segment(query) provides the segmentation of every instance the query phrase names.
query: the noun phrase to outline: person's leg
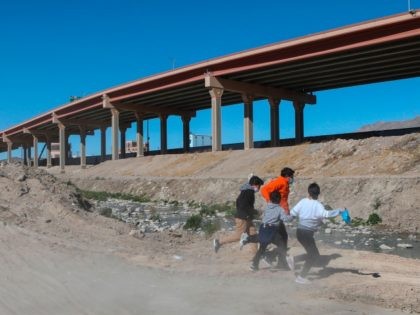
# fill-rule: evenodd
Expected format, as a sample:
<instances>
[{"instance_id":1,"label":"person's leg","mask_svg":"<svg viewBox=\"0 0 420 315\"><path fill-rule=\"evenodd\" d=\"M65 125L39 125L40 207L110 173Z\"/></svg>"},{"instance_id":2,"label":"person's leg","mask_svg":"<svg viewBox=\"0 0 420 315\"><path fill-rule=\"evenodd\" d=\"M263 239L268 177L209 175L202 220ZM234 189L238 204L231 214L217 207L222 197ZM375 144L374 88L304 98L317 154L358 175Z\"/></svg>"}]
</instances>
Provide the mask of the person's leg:
<instances>
[{"instance_id":1,"label":"person's leg","mask_svg":"<svg viewBox=\"0 0 420 315\"><path fill-rule=\"evenodd\" d=\"M297 237L298 241L302 244L307 253L306 259L304 265L300 274L301 277L304 278L306 277L310 269L319 257L319 252L317 247L316 246L314 236L314 232L312 231L307 230L303 229L298 229L297 232Z\"/></svg>"},{"instance_id":2,"label":"person's leg","mask_svg":"<svg viewBox=\"0 0 420 315\"><path fill-rule=\"evenodd\" d=\"M241 234L245 232L247 229L247 222L248 221L237 218L235 218L235 230L230 234L220 238L219 241L220 245L224 245L223 244L235 242L240 240Z\"/></svg>"},{"instance_id":3,"label":"person's leg","mask_svg":"<svg viewBox=\"0 0 420 315\"><path fill-rule=\"evenodd\" d=\"M280 224L279 228L280 234L283 240L285 248L286 248L286 252L287 252L288 240L288 235L286 227L284 223L282 222L280 222Z\"/></svg>"},{"instance_id":4,"label":"person's leg","mask_svg":"<svg viewBox=\"0 0 420 315\"><path fill-rule=\"evenodd\" d=\"M260 243L258 250L255 255L252 261L251 269L255 271L259 269L259 262L261 258L261 257L264 253L268 245L267 243Z\"/></svg>"},{"instance_id":5,"label":"person's leg","mask_svg":"<svg viewBox=\"0 0 420 315\"><path fill-rule=\"evenodd\" d=\"M283 268L287 268L288 266L287 261L286 263L287 246L288 236L286 228L283 222L281 222L278 233L276 236L275 241L277 246L278 254L278 262L277 266Z\"/></svg>"},{"instance_id":6,"label":"person's leg","mask_svg":"<svg viewBox=\"0 0 420 315\"><path fill-rule=\"evenodd\" d=\"M249 240L248 243L250 243L250 248L252 253L254 254L257 252L258 246L258 237L257 230L252 220L247 220L246 223L247 224L246 231L247 232L249 236Z\"/></svg>"},{"instance_id":7,"label":"person's leg","mask_svg":"<svg viewBox=\"0 0 420 315\"><path fill-rule=\"evenodd\" d=\"M276 233L273 238L273 243L278 247L276 248L277 254L277 268L284 269L289 269L286 260L286 254L287 248L285 247L285 243L283 238L280 233L277 230Z\"/></svg>"}]
</instances>

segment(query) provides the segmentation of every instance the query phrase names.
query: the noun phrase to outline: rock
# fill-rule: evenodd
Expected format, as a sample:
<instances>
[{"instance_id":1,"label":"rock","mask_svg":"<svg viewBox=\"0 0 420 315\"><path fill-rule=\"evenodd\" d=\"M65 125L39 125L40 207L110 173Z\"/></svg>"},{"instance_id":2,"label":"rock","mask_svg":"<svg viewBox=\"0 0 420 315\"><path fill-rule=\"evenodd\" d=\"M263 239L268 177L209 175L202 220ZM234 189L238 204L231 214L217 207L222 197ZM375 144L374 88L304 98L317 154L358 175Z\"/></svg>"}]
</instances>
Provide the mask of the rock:
<instances>
[{"instance_id":1,"label":"rock","mask_svg":"<svg viewBox=\"0 0 420 315\"><path fill-rule=\"evenodd\" d=\"M335 241L334 244L336 245L340 245L343 243L340 241Z\"/></svg>"},{"instance_id":2,"label":"rock","mask_svg":"<svg viewBox=\"0 0 420 315\"><path fill-rule=\"evenodd\" d=\"M408 244L401 243L397 244L397 247L410 249L414 247L413 246L412 244Z\"/></svg>"},{"instance_id":3,"label":"rock","mask_svg":"<svg viewBox=\"0 0 420 315\"><path fill-rule=\"evenodd\" d=\"M134 237L140 239L145 237L145 235L142 231L138 230L131 230L129 234L129 235Z\"/></svg>"},{"instance_id":4,"label":"rock","mask_svg":"<svg viewBox=\"0 0 420 315\"><path fill-rule=\"evenodd\" d=\"M380 247L380 249L385 250L392 250L393 248L394 247L390 247L384 244L382 244L378 247Z\"/></svg>"},{"instance_id":5,"label":"rock","mask_svg":"<svg viewBox=\"0 0 420 315\"><path fill-rule=\"evenodd\" d=\"M179 238L182 237L182 233L170 232L170 234L171 236Z\"/></svg>"},{"instance_id":6,"label":"rock","mask_svg":"<svg viewBox=\"0 0 420 315\"><path fill-rule=\"evenodd\" d=\"M17 179L17 180L21 182L26 180L26 178L27 178L25 174L20 175Z\"/></svg>"},{"instance_id":7,"label":"rock","mask_svg":"<svg viewBox=\"0 0 420 315\"><path fill-rule=\"evenodd\" d=\"M332 232L331 228L326 228L324 232L326 234L331 234Z\"/></svg>"}]
</instances>

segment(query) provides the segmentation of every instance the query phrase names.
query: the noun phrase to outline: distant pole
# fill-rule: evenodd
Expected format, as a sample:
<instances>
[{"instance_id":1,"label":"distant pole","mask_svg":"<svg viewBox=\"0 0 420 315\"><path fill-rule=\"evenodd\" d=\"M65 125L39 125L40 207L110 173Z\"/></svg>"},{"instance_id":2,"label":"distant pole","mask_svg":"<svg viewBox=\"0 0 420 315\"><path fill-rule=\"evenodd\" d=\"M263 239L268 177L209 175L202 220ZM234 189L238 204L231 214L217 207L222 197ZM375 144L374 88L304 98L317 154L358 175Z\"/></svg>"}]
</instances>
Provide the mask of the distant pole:
<instances>
[{"instance_id":1,"label":"distant pole","mask_svg":"<svg viewBox=\"0 0 420 315\"><path fill-rule=\"evenodd\" d=\"M408 0L408 11L411 11L411 0Z\"/></svg>"}]
</instances>

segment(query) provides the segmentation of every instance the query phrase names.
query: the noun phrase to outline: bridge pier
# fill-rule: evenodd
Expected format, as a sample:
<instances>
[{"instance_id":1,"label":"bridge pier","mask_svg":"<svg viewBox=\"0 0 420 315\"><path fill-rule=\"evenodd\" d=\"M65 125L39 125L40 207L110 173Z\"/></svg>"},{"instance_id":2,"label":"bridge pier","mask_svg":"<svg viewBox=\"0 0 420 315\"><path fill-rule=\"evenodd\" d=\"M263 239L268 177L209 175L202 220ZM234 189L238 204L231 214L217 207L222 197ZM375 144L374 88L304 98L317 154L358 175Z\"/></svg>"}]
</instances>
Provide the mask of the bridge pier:
<instances>
[{"instance_id":1,"label":"bridge pier","mask_svg":"<svg viewBox=\"0 0 420 315\"><path fill-rule=\"evenodd\" d=\"M168 115L164 114L161 114L159 115L160 119L160 134L161 154L166 154L167 152L167 121Z\"/></svg>"},{"instance_id":2,"label":"bridge pier","mask_svg":"<svg viewBox=\"0 0 420 315\"><path fill-rule=\"evenodd\" d=\"M84 126L79 126L80 134L80 165L82 169L85 169L86 167L86 127Z\"/></svg>"},{"instance_id":3,"label":"bridge pier","mask_svg":"<svg viewBox=\"0 0 420 315\"><path fill-rule=\"evenodd\" d=\"M295 111L295 135L296 143L301 143L303 142L304 134L304 110L305 104L301 102L295 101L294 100L293 104Z\"/></svg>"},{"instance_id":4,"label":"bridge pier","mask_svg":"<svg viewBox=\"0 0 420 315\"><path fill-rule=\"evenodd\" d=\"M271 145L273 147L275 147L279 145L279 137L280 139L279 132L279 109L280 99L270 97L268 99L270 107L270 125Z\"/></svg>"},{"instance_id":5,"label":"bridge pier","mask_svg":"<svg viewBox=\"0 0 420 315\"><path fill-rule=\"evenodd\" d=\"M136 139L137 145L136 156L139 157L144 156L144 149L143 126L143 117L140 112L135 112L136 122Z\"/></svg>"},{"instance_id":6,"label":"bridge pier","mask_svg":"<svg viewBox=\"0 0 420 315\"><path fill-rule=\"evenodd\" d=\"M250 149L254 147L253 134L253 96L245 94L243 94L242 97L244 105L244 148L245 150Z\"/></svg>"},{"instance_id":7,"label":"bridge pier","mask_svg":"<svg viewBox=\"0 0 420 315\"><path fill-rule=\"evenodd\" d=\"M212 130L212 151L222 151L221 140L221 100L224 90L221 88L212 87L209 91L211 98L211 108Z\"/></svg>"},{"instance_id":8,"label":"bridge pier","mask_svg":"<svg viewBox=\"0 0 420 315\"><path fill-rule=\"evenodd\" d=\"M105 126L101 126L100 129L100 135L101 139L100 143L101 161L102 162L106 161L105 160L106 152L106 131L107 127Z\"/></svg>"},{"instance_id":9,"label":"bridge pier","mask_svg":"<svg viewBox=\"0 0 420 315\"><path fill-rule=\"evenodd\" d=\"M190 123L191 117L189 116L183 115L181 117L183 125L183 148L184 152L189 152L190 146L189 136L190 132Z\"/></svg>"}]
</instances>

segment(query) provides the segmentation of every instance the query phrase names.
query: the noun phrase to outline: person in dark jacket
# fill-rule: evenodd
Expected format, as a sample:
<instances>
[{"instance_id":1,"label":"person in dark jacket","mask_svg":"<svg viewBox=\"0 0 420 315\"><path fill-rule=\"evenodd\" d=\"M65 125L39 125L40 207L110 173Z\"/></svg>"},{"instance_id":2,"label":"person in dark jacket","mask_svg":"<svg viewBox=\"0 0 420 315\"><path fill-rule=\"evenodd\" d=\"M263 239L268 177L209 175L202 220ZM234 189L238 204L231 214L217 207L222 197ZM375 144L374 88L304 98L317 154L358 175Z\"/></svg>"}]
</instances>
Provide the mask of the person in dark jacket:
<instances>
[{"instance_id":1,"label":"person in dark jacket","mask_svg":"<svg viewBox=\"0 0 420 315\"><path fill-rule=\"evenodd\" d=\"M262 179L256 176L252 176L249 180L249 182L241 186L239 195L236 200L235 229L233 233L219 239L217 238L213 240L214 251L217 253L220 247L224 244L239 241L243 233L247 233L251 237L255 237L257 233L253 220L256 215L258 215L258 211L254 208L255 198L255 193L259 191L260 188L264 183ZM257 243L251 243L254 250L254 255L257 250Z\"/></svg>"}]
</instances>

